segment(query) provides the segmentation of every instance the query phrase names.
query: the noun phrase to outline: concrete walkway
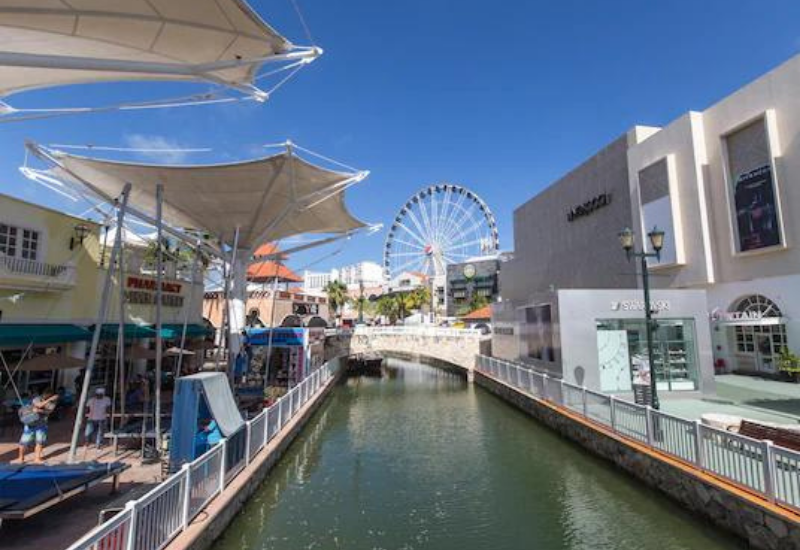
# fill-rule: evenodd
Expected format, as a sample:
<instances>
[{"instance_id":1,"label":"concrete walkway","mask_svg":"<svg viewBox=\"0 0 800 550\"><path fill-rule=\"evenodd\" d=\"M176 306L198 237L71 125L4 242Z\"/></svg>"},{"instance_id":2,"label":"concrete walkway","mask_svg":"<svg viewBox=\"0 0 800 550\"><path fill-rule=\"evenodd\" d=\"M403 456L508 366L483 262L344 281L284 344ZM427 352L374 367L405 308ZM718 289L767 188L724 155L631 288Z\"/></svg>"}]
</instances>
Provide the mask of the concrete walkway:
<instances>
[{"instance_id":1,"label":"concrete walkway","mask_svg":"<svg viewBox=\"0 0 800 550\"><path fill-rule=\"evenodd\" d=\"M716 376L717 399L682 399L662 400L662 410L671 414L687 418L698 418L705 413L719 413L735 415L757 420L782 424L793 424L800 423L800 384L765 379L761 378L731 374Z\"/></svg>"},{"instance_id":2,"label":"concrete walkway","mask_svg":"<svg viewBox=\"0 0 800 550\"><path fill-rule=\"evenodd\" d=\"M118 492L112 493L112 481L109 479L66 501L57 504L27 519L5 521L0 529L0 548L18 550L62 550L98 524L100 511L107 508L123 507L126 501L137 498L155 486L161 479L161 464L141 465L139 450L123 450L116 457L109 446L98 451L94 448L85 454L79 450L79 460L96 460L102 462L123 462L132 466L120 476ZM46 464L59 464L67 460L73 416L50 422L49 439L45 454ZM17 444L22 426L16 426L0 436L0 463L7 463L15 459L17 454ZM34 458L29 454L28 462Z\"/></svg>"}]
</instances>

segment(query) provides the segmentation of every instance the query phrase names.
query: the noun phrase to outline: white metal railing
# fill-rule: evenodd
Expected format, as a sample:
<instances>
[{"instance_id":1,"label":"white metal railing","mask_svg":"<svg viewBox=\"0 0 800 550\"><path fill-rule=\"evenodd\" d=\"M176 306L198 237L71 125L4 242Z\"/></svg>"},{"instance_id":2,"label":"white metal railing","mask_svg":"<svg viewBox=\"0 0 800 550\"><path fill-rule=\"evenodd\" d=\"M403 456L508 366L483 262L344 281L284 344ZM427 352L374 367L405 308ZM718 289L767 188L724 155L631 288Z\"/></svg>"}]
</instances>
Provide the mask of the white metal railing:
<instances>
[{"instance_id":1,"label":"white metal railing","mask_svg":"<svg viewBox=\"0 0 800 550\"><path fill-rule=\"evenodd\" d=\"M190 463L184 464L182 468L139 499L128 502L123 510L69 546L67 550L162 550L181 532L187 528L190 523L266 446L292 419L308 401L313 400L334 375L338 367L338 362L330 362L321 366L272 405L250 420L237 432L226 438Z\"/></svg>"},{"instance_id":2,"label":"white metal railing","mask_svg":"<svg viewBox=\"0 0 800 550\"><path fill-rule=\"evenodd\" d=\"M423 325L416 325L414 326L392 326L356 327L352 329L342 328L338 328L326 329L325 334L329 336L341 335L345 336L350 335L363 335L367 336L374 335L418 335L434 337L476 337L484 336L480 329L438 327Z\"/></svg>"},{"instance_id":3,"label":"white metal railing","mask_svg":"<svg viewBox=\"0 0 800 550\"><path fill-rule=\"evenodd\" d=\"M74 266L58 264L51 264L39 261L21 258L0 255L0 264L8 271L14 273L30 275L53 278L58 277L67 272L74 270Z\"/></svg>"},{"instance_id":4,"label":"white metal railing","mask_svg":"<svg viewBox=\"0 0 800 550\"><path fill-rule=\"evenodd\" d=\"M519 389L532 396L557 404L594 422L606 426L616 433L683 461L703 471L728 480L768 500L792 509L800 510L800 453L773 445L772 441L763 441L710 427L699 422L678 417L608 395L592 391L533 370L528 366L479 355L477 370Z\"/></svg>"}]
</instances>

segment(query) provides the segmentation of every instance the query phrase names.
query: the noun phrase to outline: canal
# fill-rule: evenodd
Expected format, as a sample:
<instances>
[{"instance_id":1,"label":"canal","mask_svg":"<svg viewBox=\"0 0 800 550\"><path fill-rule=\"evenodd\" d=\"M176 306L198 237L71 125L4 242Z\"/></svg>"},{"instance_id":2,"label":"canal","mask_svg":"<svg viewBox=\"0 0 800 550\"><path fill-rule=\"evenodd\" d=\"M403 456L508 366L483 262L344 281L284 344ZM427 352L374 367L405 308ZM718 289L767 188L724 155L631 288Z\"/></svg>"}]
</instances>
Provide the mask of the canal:
<instances>
[{"instance_id":1,"label":"canal","mask_svg":"<svg viewBox=\"0 0 800 550\"><path fill-rule=\"evenodd\" d=\"M456 375L421 364L389 358L388 375L381 379L351 379L339 386L215 546L213 550L325 550L336 549L437 550L602 549L707 550L745 548L694 518L665 498L552 433L502 401Z\"/></svg>"}]
</instances>

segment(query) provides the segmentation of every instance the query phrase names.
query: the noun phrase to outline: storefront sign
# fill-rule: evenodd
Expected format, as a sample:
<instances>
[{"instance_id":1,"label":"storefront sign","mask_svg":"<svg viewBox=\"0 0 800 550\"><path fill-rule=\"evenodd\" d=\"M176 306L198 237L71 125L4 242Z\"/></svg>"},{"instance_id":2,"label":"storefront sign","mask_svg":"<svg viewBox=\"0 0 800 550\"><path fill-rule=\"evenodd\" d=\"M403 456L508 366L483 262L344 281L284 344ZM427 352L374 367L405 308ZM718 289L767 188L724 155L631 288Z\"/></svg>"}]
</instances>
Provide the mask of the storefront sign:
<instances>
[{"instance_id":1,"label":"storefront sign","mask_svg":"<svg viewBox=\"0 0 800 550\"><path fill-rule=\"evenodd\" d=\"M614 311L645 311L645 304L644 300L622 300L620 301L611 301L611 309ZM650 304L650 308L652 312L669 311L671 307L669 300L652 300Z\"/></svg>"},{"instance_id":2,"label":"storefront sign","mask_svg":"<svg viewBox=\"0 0 800 550\"><path fill-rule=\"evenodd\" d=\"M780 244L780 235L776 199L771 166L767 165L739 175L734 183L735 212L738 230L739 250L744 251L754 250Z\"/></svg>"},{"instance_id":3,"label":"storefront sign","mask_svg":"<svg viewBox=\"0 0 800 550\"><path fill-rule=\"evenodd\" d=\"M499 335L508 336L512 336L516 333L513 326L495 326L493 330L494 334Z\"/></svg>"},{"instance_id":4,"label":"storefront sign","mask_svg":"<svg viewBox=\"0 0 800 550\"><path fill-rule=\"evenodd\" d=\"M254 346L266 346L271 345L277 347L283 347L304 346L304 334L307 329L282 327L273 329L258 329L249 331L248 338L248 343ZM272 334L270 338L270 331Z\"/></svg>"},{"instance_id":5,"label":"storefront sign","mask_svg":"<svg viewBox=\"0 0 800 550\"><path fill-rule=\"evenodd\" d=\"M125 298L127 303L139 305L151 305L156 304L156 298L157 282L155 279L136 276L129 276L126 280ZM184 297L180 294L183 286L181 283L164 281L161 286L162 292L162 300L161 302L164 307L172 307L179 308L184 306Z\"/></svg>"},{"instance_id":6,"label":"storefront sign","mask_svg":"<svg viewBox=\"0 0 800 550\"><path fill-rule=\"evenodd\" d=\"M319 315L319 305L310 303L295 302L292 305L294 315L304 316L309 315Z\"/></svg>"},{"instance_id":7,"label":"storefront sign","mask_svg":"<svg viewBox=\"0 0 800 550\"><path fill-rule=\"evenodd\" d=\"M126 287L134 289L156 291L157 287L157 281L154 279L135 276L129 276L126 281ZM177 294L181 294L182 284L176 282L162 281L162 292Z\"/></svg>"},{"instance_id":8,"label":"storefront sign","mask_svg":"<svg viewBox=\"0 0 800 550\"><path fill-rule=\"evenodd\" d=\"M607 206L611 203L611 193L603 193L580 205L576 206L569 211L567 215L568 221L571 222L581 217L587 216L601 208Z\"/></svg>"},{"instance_id":9,"label":"storefront sign","mask_svg":"<svg viewBox=\"0 0 800 550\"><path fill-rule=\"evenodd\" d=\"M718 321L734 323L740 321L760 321L764 319L764 314L760 311L743 311L727 312L716 309L710 313L711 321Z\"/></svg>"}]
</instances>

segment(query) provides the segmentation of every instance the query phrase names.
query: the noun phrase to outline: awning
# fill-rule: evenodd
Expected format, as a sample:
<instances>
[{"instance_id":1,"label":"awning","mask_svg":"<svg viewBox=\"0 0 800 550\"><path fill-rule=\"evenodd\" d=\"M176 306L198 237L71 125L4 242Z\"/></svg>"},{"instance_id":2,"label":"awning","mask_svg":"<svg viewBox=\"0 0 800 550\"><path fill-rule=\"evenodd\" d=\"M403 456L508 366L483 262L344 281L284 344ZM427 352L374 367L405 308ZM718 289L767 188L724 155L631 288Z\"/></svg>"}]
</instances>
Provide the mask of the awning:
<instances>
[{"instance_id":1,"label":"awning","mask_svg":"<svg viewBox=\"0 0 800 550\"><path fill-rule=\"evenodd\" d=\"M48 344L56 344L80 341L87 341L91 339L91 333L85 328L69 324L0 324L0 346L27 346L31 343L35 345Z\"/></svg>"},{"instance_id":2,"label":"awning","mask_svg":"<svg viewBox=\"0 0 800 550\"><path fill-rule=\"evenodd\" d=\"M162 324L162 338L169 340L180 340L182 335L183 328L183 324ZM212 334L212 330L205 326L200 324L187 324L186 337L189 338L205 337Z\"/></svg>"},{"instance_id":3,"label":"awning","mask_svg":"<svg viewBox=\"0 0 800 550\"><path fill-rule=\"evenodd\" d=\"M84 368L87 360L70 357L62 354L52 353L54 354L45 354L36 356L21 363L19 367L20 371L48 371L61 369Z\"/></svg>"},{"instance_id":4,"label":"awning","mask_svg":"<svg viewBox=\"0 0 800 550\"><path fill-rule=\"evenodd\" d=\"M156 331L151 327L147 325L141 325L129 323L124 325L123 335L125 340L130 340L152 338L156 338ZM103 325L101 332L101 339L108 340L117 340L119 332L119 325L116 323L108 323ZM95 329L92 327L92 331Z\"/></svg>"},{"instance_id":5,"label":"awning","mask_svg":"<svg viewBox=\"0 0 800 550\"><path fill-rule=\"evenodd\" d=\"M367 226L348 212L343 195L349 186L365 178L369 172L340 172L319 167L288 151L273 156L231 164L172 166L116 162L73 155L29 144L34 153L56 164L51 172L54 177L87 187L104 200L111 201L120 195L127 182L131 184L130 206L138 212L154 220L156 208L156 185L161 184L164 190L163 217L165 223L175 228L188 228L211 234L229 245L233 244L236 227L240 229L238 247L250 251L259 244L302 234L343 234Z\"/></svg>"},{"instance_id":6,"label":"awning","mask_svg":"<svg viewBox=\"0 0 800 550\"><path fill-rule=\"evenodd\" d=\"M205 81L224 85L248 92L253 90L253 80L262 64L278 56L290 58L292 50L299 50L269 26L242 0L37 0L4 0L0 5L0 97L24 90L71 84L110 81L167 80ZM316 56L318 51L297 51L297 59Z\"/></svg>"}]
</instances>

